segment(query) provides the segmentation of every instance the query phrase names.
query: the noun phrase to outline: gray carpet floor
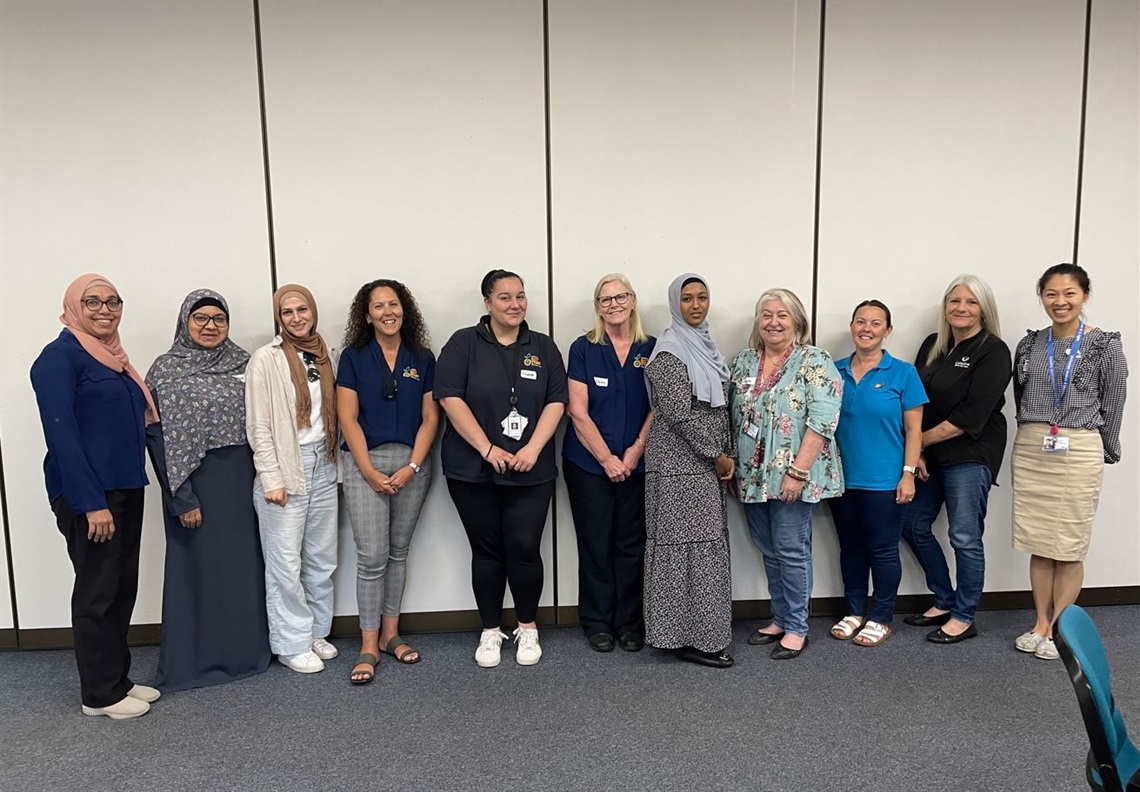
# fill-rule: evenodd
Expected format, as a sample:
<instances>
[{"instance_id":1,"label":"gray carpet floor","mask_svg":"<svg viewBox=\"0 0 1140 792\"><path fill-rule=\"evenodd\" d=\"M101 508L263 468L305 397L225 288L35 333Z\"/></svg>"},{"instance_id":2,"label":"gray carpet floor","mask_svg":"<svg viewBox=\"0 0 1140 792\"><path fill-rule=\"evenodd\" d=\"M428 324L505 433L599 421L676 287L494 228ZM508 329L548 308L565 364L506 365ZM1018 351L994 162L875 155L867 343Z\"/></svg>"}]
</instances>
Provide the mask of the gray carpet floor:
<instances>
[{"instance_id":1,"label":"gray carpet floor","mask_svg":"<svg viewBox=\"0 0 1140 792\"><path fill-rule=\"evenodd\" d=\"M831 619L812 619L809 651L795 661L773 662L766 648L744 644L754 622L735 625L735 668L720 671L680 663L662 651L598 654L589 649L577 627L542 630L543 659L537 667L519 667L510 648L496 669L479 669L473 661L475 633L414 636L425 660L406 667L385 656L373 685L353 688L347 678L356 643L337 639L342 655L318 675L299 675L276 663L262 676L224 686L167 695L144 718L122 722L81 716L72 655L61 651L0 653L0 790L629 790L1027 790L1045 792L1084 789L1083 764L1088 745L1074 695L1061 661L1048 662L1014 651L1012 641L1033 620L1027 611L981 612L979 638L948 647L922 641L925 630L896 623L896 634L880 648L864 649L826 637ZM1112 664L1116 699L1136 735L1140 712L1140 606L1093 608ZM157 648L135 649L136 681L148 681L156 664Z\"/></svg>"}]
</instances>

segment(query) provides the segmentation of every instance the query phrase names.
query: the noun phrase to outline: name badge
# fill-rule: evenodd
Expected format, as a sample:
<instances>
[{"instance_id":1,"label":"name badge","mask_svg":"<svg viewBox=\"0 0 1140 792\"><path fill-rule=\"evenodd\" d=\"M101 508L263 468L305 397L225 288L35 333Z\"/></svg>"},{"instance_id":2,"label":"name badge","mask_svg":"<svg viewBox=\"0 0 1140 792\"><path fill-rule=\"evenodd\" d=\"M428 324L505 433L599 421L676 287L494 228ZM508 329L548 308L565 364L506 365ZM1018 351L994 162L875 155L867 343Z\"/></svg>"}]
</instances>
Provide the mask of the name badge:
<instances>
[{"instance_id":1,"label":"name badge","mask_svg":"<svg viewBox=\"0 0 1140 792\"><path fill-rule=\"evenodd\" d=\"M1043 438L1042 450L1046 452L1067 452L1069 449L1070 438L1066 436L1054 435L1047 434Z\"/></svg>"},{"instance_id":2,"label":"name badge","mask_svg":"<svg viewBox=\"0 0 1140 792\"><path fill-rule=\"evenodd\" d=\"M537 380L537 372L532 370L525 370L520 370L520 376L525 379L532 380Z\"/></svg>"},{"instance_id":3,"label":"name badge","mask_svg":"<svg viewBox=\"0 0 1140 792\"><path fill-rule=\"evenodd\" d=\"M743 433L752 439L757 439L759 432L759 426L750 422L746 422L742 427Z\"/></svg>"},{"instance_id":4,"label":"name badge","mask_svg":"<svg viewBox=\"0 0 1140 792\"><path fill-rule=\"evenodd\" d=\"M751 389L755 384L755 377L746 377L741 379L741 384L747 389Z\"/></svg>"},{"instance_id":5,"label":"name badge","mask_svg":"<svg viewBox=\"0 0 1140 792\"><path fill-rule=\"evenodd\" d=\"M507 417L502 420L501 425L505 436L513 440L517 441L521 440L523 432L528 424L528 419L524 416L518 413L513 407Z\"/></svg>"},{"instance_id":6,"label":"name badge","mask_svg":"<svg viewBox=\"0 0 1140 792\"><path fill-rule=\"evenodd\" d=\"M608 378L594 376L595 385L599 387L608 387Z\"/></svg>"}]
</instances>

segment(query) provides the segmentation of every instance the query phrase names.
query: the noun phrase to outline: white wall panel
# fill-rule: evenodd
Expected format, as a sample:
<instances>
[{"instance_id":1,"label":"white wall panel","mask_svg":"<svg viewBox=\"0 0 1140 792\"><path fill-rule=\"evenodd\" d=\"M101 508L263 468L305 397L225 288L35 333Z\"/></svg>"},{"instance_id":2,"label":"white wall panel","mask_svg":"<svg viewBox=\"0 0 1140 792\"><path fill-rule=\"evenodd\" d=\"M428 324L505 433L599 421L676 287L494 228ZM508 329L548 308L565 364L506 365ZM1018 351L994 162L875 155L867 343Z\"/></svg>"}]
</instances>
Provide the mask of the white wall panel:
<instances>
[{"instance_id":1,"label":"white wall panel","mask_svg":"<svg viewBox=\"0 0 1140 792\"><path fill-rule=\"evenodd\" d=\"M1140 315L1137 311L1137 299L1140 294L1140 4L1115 0L1094 0L1092 8L1086 131L1078 261L1091 275L1094 298L1086 305L1090 323L1121 332L1131 374L1122 435L1122 462L1106 468L1100 505L1086 568L1086 585L1115 586L1140 584L1140 534L1137 516L1140 512L1140 379ZM1030 326L1046 325L1043 312Z\"/></svg>"},{"instance_id":2,"label":"white wall panel","mask_svg":"<svg viewBox=\"0 0 1140 792\"><path fill-rule=\"evenodd\" d=\"M455 329L473 324L484 310L478 286L486 270L502 266L525 276L530 303L527 321L537 330L547 331L547 307L542 40L541 4L480 0L473 2L265 2L261 3L270 151L279 282L301 281L312 289L321 309L320 331L339 346L350 301L361 284L381 276L402 280L417 298L431 331L436 354ZM472 609L469 547L434 454L434 480L410 553L404 612ZM355 550L346 514L341 523L336 613L355 614ZM549 566L552 550L548 528L542 550ZM541 604L553 605L553 586L546 585Z\"/></svg>"},{"instance_id":3,"label":"white wall panel","mask_svg":"<svg viewBox=\"0 0 1140 792\"><path fill-rule=\"evenodd\" d=\"M669 322L666 289L675 275L692 269L710 281L712 334L728 359L746 344L756 299L766 287L789 286L810 305L820 4L816 2L580 2L552 0L549 9L552 193L556 337L562 351L592 323L592 289L601 274L622 270L632 278L647 331L657 335ZM760 559L748 538L740 509L732 508L733 594L736 599L767 598ZM577 603L577 557L573 524L564 488L559 488L559 600L564 606Z\"/></svg>"},{"instance_id":4,"label":"white wall panel","mask_svg":"<svg viewBox=\"0 0 1140 792\"><path fill-rule=\"evenodd\" d=\"M847 327L853 305L875 297L891 306L896 330L887 345L897 356L912 361L922 339L935 329L943 289L956 275L969 271L983 276L995 290L1004 339L1012 350L1027 326L1039 326L1043 321L1033 286L1043 268L1071 257L1076 189L1085 6L1081 0L924 2L845 1L828 4L825 37L823 141L820 233L819 316L821 342L839 357L852 349ZM1027 559L1010 548L1010 496L1008 456L988 502L986 591L1028 589ZM841 594L834 533L829 522L816 522L817 596ZM913 558L905 548L902 594L927 590ZM1013 435L1012 389L1005 408ZM945 516L935 529L945 545Z\"/></svg>"},{"instance_id":5,"label":"white wall panel","mask_svg":"<svg viewBox=\"0 0 1140 792\"><path fill-rule=\"evenodd\" d=\"M144 3L128 2L3 2L0 30L0 75L4 122L0 136L0 256L2 260L3 412L0 421L20 624L25 629L68 626L72 571L46 499L41 468L45 448L27 372L41 348L58 334L61 297L68 283L83 271L101 271L117 285L126 303L120 336L140 372L168 347L181 301L187 292L202 285L218 289L231 301L234 339L247 346L266 338L271 316L265 297L269 282L252 11L249 3ZM136 622L159 622L164 543L157 488L149 488Z\"/></svg>"}]
</instances>

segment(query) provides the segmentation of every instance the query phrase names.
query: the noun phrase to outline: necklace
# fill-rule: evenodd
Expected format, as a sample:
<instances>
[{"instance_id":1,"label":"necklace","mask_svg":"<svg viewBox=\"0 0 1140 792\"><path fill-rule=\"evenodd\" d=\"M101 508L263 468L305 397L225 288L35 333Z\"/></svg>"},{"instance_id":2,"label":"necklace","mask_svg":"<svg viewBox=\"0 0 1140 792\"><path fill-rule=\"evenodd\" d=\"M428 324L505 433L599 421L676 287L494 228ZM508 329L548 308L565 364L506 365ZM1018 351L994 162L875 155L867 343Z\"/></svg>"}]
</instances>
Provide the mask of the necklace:
<instances>
[{"instance_id":1,"label":"necklace","mask_svg":"<svg viewBox=\"0 0 1140 792\"><path fill-rule=\"evenodd\" d=\"M766 354L765 350L761 348L757 373L755 381L754 396L773 387L780 379L785 365L796 345L792 343L783 354L775 363L772 370L768 375L764 376Z\"/></svg>"}]
</instances>

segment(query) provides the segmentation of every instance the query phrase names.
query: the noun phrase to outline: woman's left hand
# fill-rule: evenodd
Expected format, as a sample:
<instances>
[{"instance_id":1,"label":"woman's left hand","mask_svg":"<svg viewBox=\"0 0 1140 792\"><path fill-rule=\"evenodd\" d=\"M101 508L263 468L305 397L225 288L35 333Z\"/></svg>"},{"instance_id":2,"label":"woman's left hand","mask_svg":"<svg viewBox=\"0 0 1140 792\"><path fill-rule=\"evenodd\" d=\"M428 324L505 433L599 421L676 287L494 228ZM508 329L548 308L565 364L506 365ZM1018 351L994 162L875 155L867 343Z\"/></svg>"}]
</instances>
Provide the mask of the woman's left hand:
<instances>
[{"instance_id":1,"label":"woman's left hand","mask_svg":"<svg viewBox=\"0 0 1140 792\"><path fill-rule=\"evenodd\" d=\"M520 472L526 472L532 469L537 461L541 449L533 449L532 444L528 444L514 454L514 458L509 465L510 469Z\"/></svg>"},{"instance_id":2,"label":"woman's left hand","mask_svg":"<svg viewBox=\"0 0 1140 792\"><path fill-rule=\"evenodd\" d=\"M896 503L903 504L913 501L915 494L914 474L904 473L898 483L896 490Z\"/></svg>"},{"instance_id":3,"label":"woman's left hand","mask_svg":"<svg viewBox=\"0 0 1140 792\"><path fill-rule=\"evenodd\" d=\"M799 500L802 494L806 482L799 481L793 478L789 475L785 474L782 481L780 493L781 500L786 503L791 503Z\"/></svg>"},{"instance_id":4,"label":"woman's left hand","mask_svg":"<svg viewBox=\"0 0 1140 792\"><path fill-rule=\"evenodd\" d=\"M389 486L393 489L394 493L398 492L402 489L411 481L415 474L413 469L405 465L399 469L389 477L388 482Z\"/></svg>"},{"instance_id":5,"label":"woman's left hand","mask_svg":"<svg viewBox=\"0 0 1140 792\"><path fill-rule=\"evenodd\" d=\"M199 527L202 523L202 514L199 507L178 516L181 524L184 528L191 529Z\"/></svg>"}]
</instances>

